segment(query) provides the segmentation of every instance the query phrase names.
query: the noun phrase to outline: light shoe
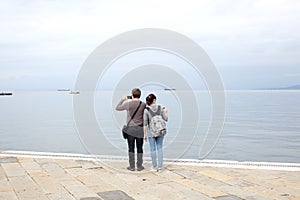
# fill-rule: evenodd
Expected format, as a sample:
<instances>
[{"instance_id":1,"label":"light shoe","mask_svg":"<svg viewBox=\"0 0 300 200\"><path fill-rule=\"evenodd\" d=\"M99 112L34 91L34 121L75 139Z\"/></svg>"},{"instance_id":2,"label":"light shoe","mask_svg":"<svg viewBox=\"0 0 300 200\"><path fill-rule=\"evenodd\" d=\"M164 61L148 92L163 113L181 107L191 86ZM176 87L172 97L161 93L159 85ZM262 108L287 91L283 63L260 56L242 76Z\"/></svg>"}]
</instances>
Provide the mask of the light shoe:
<instances>
[{"instance_id":1,"label":"light shoe","mask_svg":"<svg viewBox=\"0 0 300 200\"><path fill-rule=\"evenodd\" d=\"M162 172L162 168L159 168L158 167L157 172L161 173L159 172Z\"/></svg>"},{"instance_id":2,"label":"light shoe","mask_svg":"<svg viewBox=\"0 0 300 200\"><path fill-rule=\"evenodd\" d=\"M157 169L153 167L151 167L150 171L153 172L157 172Z\"/></svg>"}]
</instances>

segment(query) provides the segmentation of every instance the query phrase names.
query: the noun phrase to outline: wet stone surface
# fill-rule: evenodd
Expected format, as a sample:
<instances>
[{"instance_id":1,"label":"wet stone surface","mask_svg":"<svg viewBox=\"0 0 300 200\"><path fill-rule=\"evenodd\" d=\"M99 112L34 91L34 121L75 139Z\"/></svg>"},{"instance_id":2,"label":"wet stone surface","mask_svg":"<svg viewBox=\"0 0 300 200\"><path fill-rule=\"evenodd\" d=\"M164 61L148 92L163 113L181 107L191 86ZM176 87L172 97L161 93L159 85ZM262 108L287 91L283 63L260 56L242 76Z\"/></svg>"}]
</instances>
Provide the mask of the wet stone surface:
<instances>
[{"instance_id":1,"label":"wet stone surface","mask_svg":"<svg viewBox=\"0 0 300 200\"><path fill-rule=\"evenodd\" d=\"M114 190L116 191L112 191L97 193L102 199L107 200L116 200L114 199L123 200L134 200L133 198L129 196L125 193L124 192L119 190Z\"/></svg>"},{"instance_id":2,"label":"wet stone surface","mask_svg":"<svg viewBox=\"0 0 300 200\"><path fill-rule=\"evenodd\" d=\"M13 163L18 162L16 158L14 157L0 157L0 163Z\"/></svg>"},{"instance_id":3,"label":"wet stone surface","mask_svg":"<svg viewBox=\"0 0 300 200\"><path fill-rule=\"evenodd\" d=\"M83 198L80 198L80 200L103 200L101 198L93 197L87 197Z\"/></svg>"}]
</instances>

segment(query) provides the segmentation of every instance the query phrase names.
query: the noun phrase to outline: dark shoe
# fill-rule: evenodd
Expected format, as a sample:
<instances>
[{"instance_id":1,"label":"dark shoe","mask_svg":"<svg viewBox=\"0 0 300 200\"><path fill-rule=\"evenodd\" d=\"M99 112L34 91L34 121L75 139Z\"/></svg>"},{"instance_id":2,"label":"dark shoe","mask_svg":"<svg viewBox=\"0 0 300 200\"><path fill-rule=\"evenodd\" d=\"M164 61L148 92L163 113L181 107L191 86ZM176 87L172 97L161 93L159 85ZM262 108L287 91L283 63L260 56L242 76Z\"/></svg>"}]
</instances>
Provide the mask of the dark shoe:
<instances>
[{"instance_id":1,"label":"dark shoe","mask_svg":"<svg viewBox=\"0 0 300 200\"><path fill-rule=\"evenodd\" d=\"M130 166L126 168L131 171L135 171L135 168L131 168Z\"/></svg>"},{"instance_id":2,"label":"dark shoe","mask_svg":"<svg viewBox=\"0 0 300 200\"><path fill-rule=\"evenodd\" d=\"M137 171L141 171L145 169L142 165L141 167L139 167L138 166Z\"/></svg>"}]
</instances>

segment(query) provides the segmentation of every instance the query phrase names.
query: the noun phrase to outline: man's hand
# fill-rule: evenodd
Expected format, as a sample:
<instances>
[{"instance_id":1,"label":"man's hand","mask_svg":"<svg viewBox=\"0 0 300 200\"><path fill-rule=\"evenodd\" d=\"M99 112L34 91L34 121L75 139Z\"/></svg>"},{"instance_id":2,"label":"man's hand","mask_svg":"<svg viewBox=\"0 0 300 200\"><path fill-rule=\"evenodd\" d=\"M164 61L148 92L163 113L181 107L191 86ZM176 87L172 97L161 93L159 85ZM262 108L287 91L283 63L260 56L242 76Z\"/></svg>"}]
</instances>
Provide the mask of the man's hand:
<instances>
[{"instance_id":1,"label":"man's hand","mask_svg":"<svg viewBox=\"0 0 300 200\"><path fill-rule=\"evenodd\" d=\"M124 95L122 98L122 100L127 100L127 95Z\"/></svg>"}]
</instances>

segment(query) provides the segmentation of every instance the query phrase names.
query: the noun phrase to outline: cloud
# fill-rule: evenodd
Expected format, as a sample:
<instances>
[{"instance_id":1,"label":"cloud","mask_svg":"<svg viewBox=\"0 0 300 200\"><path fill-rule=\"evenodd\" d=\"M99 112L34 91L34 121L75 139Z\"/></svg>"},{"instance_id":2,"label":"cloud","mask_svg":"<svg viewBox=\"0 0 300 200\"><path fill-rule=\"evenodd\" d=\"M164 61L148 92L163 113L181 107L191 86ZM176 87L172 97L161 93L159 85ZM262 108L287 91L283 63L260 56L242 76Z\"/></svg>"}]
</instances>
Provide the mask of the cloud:
<instances>
[{"instance_id":1,"label":"cloud","mask_svg":"<svg viewBox=\"0 0 300 200\"><path fill-rule=\"evenodd\" d=\"M288 67L299 65L300 49L299 43L300 37L300 29L298 25L300 2L295 0L281 0L271 1L267 0L253 1L248 0L244 1L229 0L207 1L190 0L182 2L169 0L165 1L94 1L26 1L0 1L0 71L1 77L6 76L3 70L10 71L8 77L12 74L23 74L23 68L33 74L42 69L42 74L54 75L59 70L64 74L75 74L88 55L100 44L106 40L120 33L134 29L149 27L170 29L181 33L198 42L207 52L220 69L225 69L229 67L250 69L255 68L254 72L261 68L274 68L285 67L287 72L300 73L297 69Z\"/></svg>"}]
</instances>

